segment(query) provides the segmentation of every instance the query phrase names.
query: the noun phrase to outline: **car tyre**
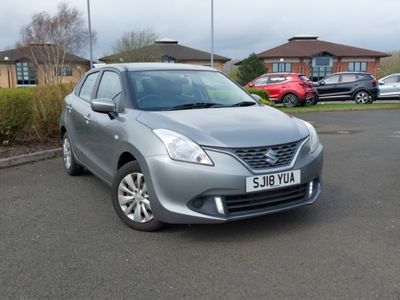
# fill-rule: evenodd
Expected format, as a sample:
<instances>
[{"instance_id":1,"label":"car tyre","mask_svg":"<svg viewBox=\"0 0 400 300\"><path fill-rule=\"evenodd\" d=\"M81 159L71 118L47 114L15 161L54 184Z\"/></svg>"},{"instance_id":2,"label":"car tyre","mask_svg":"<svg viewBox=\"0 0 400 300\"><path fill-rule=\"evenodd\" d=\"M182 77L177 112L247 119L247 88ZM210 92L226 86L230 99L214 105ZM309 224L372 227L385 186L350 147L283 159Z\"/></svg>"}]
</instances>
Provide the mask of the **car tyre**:
<instances>
[{"instance_id":1,"label":"car tyre","mask_svg":"<svg viewBox=\"0 0 400 300\"><path fill-rule=\"evenodd\" d=\"M68 174L72 176L78 175L83 173L84 169L80 164L78 164L75 158L72 147L70 139L68 133L66 132L63 137L63 159L64 167L67 173Z\"/></svg>"},{"instance_id":2,"label":"car tyre","mask_svg":"<svg viewBox=\"0 0 400 300\"><path fill-rule=\"evenodd\" d=\"M297 96L295 94L291 93L284 95L284 97L282 99L283 105L286 107L293 107L297 106L299 101Z\"/></svg>"},{"instance_id":3,"label":"car tyre","mask_svg":"<svg viewBox=\"0 0 400 300\"><path fill-rule=\"evenodd\" d=\"M318 99L317 98L314 98L306 100L306 104L309 105L316 105L318 101Z\"/></svg>"},{"instance_id":4,"label":"car tyre","mask_svg":"<svg viewBox=\"0 0 400 300\"><path fill-rule=\"evenodd\" d=\"M357 104L363 104L372 103L371 99L372 99L370 95L367 91L361 90L363 91L359 91L355 94L354 99Z\"/></svg>"},{"instance_id":5,"label":"car tyre","mask_svg":"<svg viewBox=\"0 0 400 300\"><path fill-rule=\"evenodd\" d=\"M114 209L122 221L131 228L141 231L147 231L149 232L159 230L164 224L154 218L148 193L145 179L139 165L135 160L122 166L118 171L114 178L111 189L112 193L112 201Z\"/></svg>"}]
</instances>

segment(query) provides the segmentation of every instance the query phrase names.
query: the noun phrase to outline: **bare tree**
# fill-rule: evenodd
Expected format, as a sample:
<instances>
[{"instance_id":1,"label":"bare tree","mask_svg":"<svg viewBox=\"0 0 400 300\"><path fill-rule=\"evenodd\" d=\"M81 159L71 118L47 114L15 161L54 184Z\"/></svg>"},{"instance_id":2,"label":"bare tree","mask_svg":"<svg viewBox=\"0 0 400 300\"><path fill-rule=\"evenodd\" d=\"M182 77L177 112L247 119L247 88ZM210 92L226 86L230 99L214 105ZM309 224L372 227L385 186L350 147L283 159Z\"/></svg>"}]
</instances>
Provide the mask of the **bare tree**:
<instances>
[{"instance_id":1,"label":"bare tree","mask_svg":"<svg viewBox=\"0 0 400 300\"><path fill-rule=\"evenodd\" d=\"M158 61L162 58L157 45L153 43L159 38L159 35L150 28L146 28L124 33L116 42L113 47L113 51L116 55L116 60L119 61L133 62L146 61Z\"/></svg>"},{"instance_id":2,"label":"bare tree","mask_svg":"<svg viewBox=\"0 0 400 300\"><path fill-rule=\"evenodd\" d=\"M400 50L396 50L398 51L394 51L390 52L391 56L381 59L380 68L380 77L383 77L393 73L400 73Z\"/></svg>"},{"instance_id":3,"label":"bare tree","mask_svg":"<svg viewBox=\"0 0 400 300\"><path fill-rule=\"evenodd\" d=\"M57 82L61 81L60 73L64 65L66 53L76 54L80 54L84 48L88 45L89 39L88 40L89 33L86 27L82 12L75 8L71 8L65 3L60 3L57 12L54 16L50 16L47 12L43 12L33 15L31 22L21 29L21 44L31 48L32 60L38 70L44 77L46 82Z\"/></svg>"}]
</instances>

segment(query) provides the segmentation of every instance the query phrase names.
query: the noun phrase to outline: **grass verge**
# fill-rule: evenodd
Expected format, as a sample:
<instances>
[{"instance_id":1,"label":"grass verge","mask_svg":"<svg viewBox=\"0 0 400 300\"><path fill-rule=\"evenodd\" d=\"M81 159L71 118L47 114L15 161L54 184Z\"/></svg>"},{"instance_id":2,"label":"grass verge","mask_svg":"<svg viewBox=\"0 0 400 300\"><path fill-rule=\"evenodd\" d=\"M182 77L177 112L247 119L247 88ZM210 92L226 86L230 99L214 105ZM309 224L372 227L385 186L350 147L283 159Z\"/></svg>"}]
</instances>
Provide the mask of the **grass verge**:
<instances>
[{"instance_id":1,"label":"grass verge","mask_svg":"<svg viewBox=\"0 0 400 300\"><path fill-rule=\"evenodd\" d=\"M341 111L364 110L371 110L394 109L400 109L400 103L375 103L369 104L342 103L319 103L316 105L309 105L301 107L288 108L278 105L274 107L284 112L297 113L308 112L337 111Z\"/></svg>"}]
</instances>

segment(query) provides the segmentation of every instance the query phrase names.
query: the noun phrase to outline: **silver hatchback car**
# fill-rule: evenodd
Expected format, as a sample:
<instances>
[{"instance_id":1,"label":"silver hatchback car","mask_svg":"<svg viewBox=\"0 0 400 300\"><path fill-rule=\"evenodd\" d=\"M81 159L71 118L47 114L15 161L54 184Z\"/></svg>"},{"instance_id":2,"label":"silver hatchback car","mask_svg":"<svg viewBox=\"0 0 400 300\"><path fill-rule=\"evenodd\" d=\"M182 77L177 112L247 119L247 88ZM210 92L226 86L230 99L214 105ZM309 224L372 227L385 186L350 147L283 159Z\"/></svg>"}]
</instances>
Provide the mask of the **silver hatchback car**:
<instances>
[{"instance_id":1,"label":"silver hatchback car","mask_svg":"<svg viewBox=\"0 0 400 300\"><path fill-rule=\"evenodd\" d=\"M379 80L379 87L380 89L378 97L381 99L398 99L400 96L400 73L395 73L397 74L392 74L385 77Z\"/></svg>"},{"instance_id":2,"label":"silver hatchback car","mask_svg":"<svg viewBox=\"0 0 400 300\"><path fill-rule=\"evenodd\" d=\"M65 169L69 175L78 175L85 168L111 186L113 205L119 217L129 226L138 230L149 231L157 230L165 223L218 223L253 217L314 203L320 193L320 182L323 160L323 149L313 125L267 106L262 106L250 95L222 73L207 67L178 64L143 63L109 65L89 71L79 82L72 93L66 97L60 123L60 129L63 140L63 156Z\"/></svg>"}]
</instances>

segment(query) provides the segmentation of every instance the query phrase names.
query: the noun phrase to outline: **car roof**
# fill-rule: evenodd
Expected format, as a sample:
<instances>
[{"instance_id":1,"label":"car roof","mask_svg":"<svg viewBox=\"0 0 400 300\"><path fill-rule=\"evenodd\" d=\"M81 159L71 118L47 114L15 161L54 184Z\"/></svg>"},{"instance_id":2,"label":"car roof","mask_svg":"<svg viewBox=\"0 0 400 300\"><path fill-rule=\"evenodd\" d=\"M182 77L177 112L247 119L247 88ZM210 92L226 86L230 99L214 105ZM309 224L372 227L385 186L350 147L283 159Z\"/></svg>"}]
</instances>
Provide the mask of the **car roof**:
<instances>
[{"instance_id":1,"label":"car roof","mask_svg":"<svg viewBox=\"0 0 400 300\"><path fill-rule=\"evenodd\" d=\"M300 76L305 75L300 73L286 72L275 72L273 73L266 73L262 75L261 74L261 78L263 76L272 76L270 75L275 76L279 75L282 76Z\"/></svg>"},{"instance_id":2,"label":"car roof","mask_svg":"<svg viewBox=\"0 0 400 300\"><path fill-rule=\"evenodd\" d=\"M367 75L371 75L370 73L364 72L335 72L337 73L333 73L330 75L328 76L334 75L349 74L358 74Z\"/></svg>"},{"instance_id":3,"label":"car roof","mask_svg":"<svg viewBox=\"0 0 400 300\"><path fill-rule=\"evenodd\" d=\"M205 66L197 65L186 64L174 63L117 63L113 64L108 64L95 68L99 70L106 68L111 68L109 67L115 68L121 71L141 71L162 70L185 70L208 71L213 71L217 72L217 70L213 68Z\"/></svg>"},{"instance_id":4,"label":"car roof","mask_svg":"<svg viewBox=\"0 0 400 300\"><path fill-rule=\"evenodd\" d=\"M393 73L388 75L387 75L382 78L384 78L392 76L400 76L400 73Z\"/></svg>"}]
</instances>

